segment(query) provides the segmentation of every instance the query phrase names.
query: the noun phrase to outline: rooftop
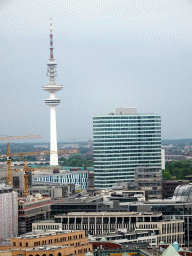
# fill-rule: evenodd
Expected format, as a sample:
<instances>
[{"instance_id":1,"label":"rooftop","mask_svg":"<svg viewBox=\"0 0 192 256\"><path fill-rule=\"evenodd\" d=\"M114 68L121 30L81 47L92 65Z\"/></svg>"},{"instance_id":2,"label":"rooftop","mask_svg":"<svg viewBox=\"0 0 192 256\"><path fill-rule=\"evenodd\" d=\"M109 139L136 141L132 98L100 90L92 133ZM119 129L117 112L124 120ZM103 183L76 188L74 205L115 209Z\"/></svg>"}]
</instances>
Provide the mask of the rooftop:
<instances>
[{"instance_id":1,"label":"rooftop","mask_svg":"<svg viewBox=\"0 0 192 256\"><path fill-rule=\"evenodd\" d=\"M28 195L27 198L19 198L19 204L22 205L31 205L39 203L47 203L51 202L52 198L51 200L51 197L42 197L42 195L40 194L35 194L35 196L31 195Z\"/></svg>"},{"instance_id":2,"label":"rooftop","mask_svg":"<svg viewBox=\"0 0 192 256\"><path fill-rule=\"evenodd\" d=\"M14 239L30 239L43 237L52 236L61 235L70 233L75 232L79 232L77 231L71 231L67 230L63 231L64 230L60 231L47 231L41 230L37 230L35 231L34 231L20 235L19 237L15 237Z\"/></svg>"},{"instance_id":3,"label":"rooftop","mask_svg":"<svg viewBox=\"0 0 192 256\"><path fill-rule=\"evenodd\" d=\"M157 217L155 216L160 216L163 214L160 212L68 212L67 214L57 215L57 217L60 216L77 216L75 215L82 216L102 216L100 215L105 216L117 216L118 214L118 217L123 216L126 214L126 216L132 216L137 217L143 215L153 216Z\"/></svg>"},{"instance_id":4,"label":"rooftop","mask_svg":"<svg viewBox=\"0 0 192 256\"><path fill-rule=\"evenodd\" d=\"M53 250L65 248L70 246L57 246L49 245L47 246L43 246L31 248L25 249L27 251L42 251L40 250L44 251Z\"/></svg>"},{"instance_id":5,"label":"rooftop","mask_svg":"<svg viewBox=\"0 0 192 256\"><path fill-rule=\"evenodd\" d=\"M70 175L74 174L72 175L85 173L89 172L86 170L72 171L68 171L62 170L62 172L58 173L54 173L50 171L51 172L44 172L40 171L38 175L36 171L34 178L35 177L36 179L37 177L50 176L61 176L66 175Z\"/></svg>"},{"instance_id":6,"label":"rooftop","mask_svg":"<svg viewBox=\"0 0 192 256\"><path fill-rule=\"evenodd\" d=\"M143 230L131 231L127 230L124 232L123 232L124 230L123 229L121 230L121 229L117 231L119 232L113 233L109 233L102 235L89 235L89 240L90 238L93 242L94 239L98 241L103 238L106 238L106 240L109 240L115 237L115 238L119 238L119 239L123 236L135 235L146 234L146 233L148 234L152 234L153 231L151 230L145 230L141 231Z\"/></svg>"}]
</instances>

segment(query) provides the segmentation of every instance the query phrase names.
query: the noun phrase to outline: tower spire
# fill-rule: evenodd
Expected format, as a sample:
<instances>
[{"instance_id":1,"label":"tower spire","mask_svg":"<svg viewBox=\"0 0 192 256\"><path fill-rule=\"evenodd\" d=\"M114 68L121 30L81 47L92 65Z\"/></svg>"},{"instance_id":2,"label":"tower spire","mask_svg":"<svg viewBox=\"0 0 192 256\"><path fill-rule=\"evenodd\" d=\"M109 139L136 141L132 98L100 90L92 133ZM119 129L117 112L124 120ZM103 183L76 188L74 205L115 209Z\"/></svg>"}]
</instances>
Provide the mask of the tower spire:
<instances>
[{"instance_id":1,"label":"tower spire","mask_svg":"<svg viewBox=\"0 0 192 256\"><path fill-rule=\"evenodd\" d=\"M50 78L49 84L44 86L42 86L42 89L50 93L50 98L45 100L45 104L46 104L51 107L50 108L50 158L50 165L58 165L57 140L56 123L56 106L60 104L60 99L55 98L55 93L60 90L63 89L63 85L58 85L55 83L56 69L57 64L55 59L53 56L53 42L52 23L52 18L50 18L50 59L48 60L47 67L47 74Z\"/></svg>"}]
</instances>

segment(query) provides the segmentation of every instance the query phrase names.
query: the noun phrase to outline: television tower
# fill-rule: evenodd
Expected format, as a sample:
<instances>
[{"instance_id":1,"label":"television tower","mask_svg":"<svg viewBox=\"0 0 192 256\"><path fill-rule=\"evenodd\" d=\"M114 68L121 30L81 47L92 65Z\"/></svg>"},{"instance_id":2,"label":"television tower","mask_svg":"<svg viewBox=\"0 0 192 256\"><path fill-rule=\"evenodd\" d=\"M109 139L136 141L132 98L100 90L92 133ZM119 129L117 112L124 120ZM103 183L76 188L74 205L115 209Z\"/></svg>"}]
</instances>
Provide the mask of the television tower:
<instances>
[{"instance_id":1,"label":"television tower","mask_svg":"<svg viewBox=\"0 0 192 256\"><path fill-rule=\"evenodd\" d=\"M57 64L56 60L53 56L53 43L52 24L52 19L50 19L50 58L48 59L47 68L47 76L49 76L50 80L49 84L44 86L42 86L42 89L48 92L50 92L50 98L45 100L45 104L46 104L51 107L50 108L50 165L53 166L59 165L58 164L57 141L56 122L56 106L60 104L60 99L59 99L55 97L55 93L60 90L63 89L63 85L57 85L55 82L56 70Z\"/></svg>"}]
</instances>

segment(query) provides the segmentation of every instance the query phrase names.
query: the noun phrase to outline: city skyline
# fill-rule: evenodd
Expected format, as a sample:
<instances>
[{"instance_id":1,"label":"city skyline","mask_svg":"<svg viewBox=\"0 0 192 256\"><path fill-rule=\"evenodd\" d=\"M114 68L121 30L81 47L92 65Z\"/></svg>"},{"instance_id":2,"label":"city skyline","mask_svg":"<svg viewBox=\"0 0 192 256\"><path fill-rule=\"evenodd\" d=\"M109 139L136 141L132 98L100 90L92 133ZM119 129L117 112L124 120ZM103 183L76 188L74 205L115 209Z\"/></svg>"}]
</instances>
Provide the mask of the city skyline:
<instances>
[{"instance_id":1,"label":"city skyline","mask_svg":"<svg viewBox=\"0 0 192 256\"><path fill-rule=\"evenodd\" d=\"M72 140L92 139L92 116L108 113L116 107L137 107L139 113L158 113L162 118L162 139L192 138L190 114L191 104L192 64L192 19L191 14L192 6L190 1L180 1L176 2L160 0L160 2L138 1L134 5L130 2L116 1L107 5L81 2L81 6L74 0L66 5L64 1L59 1L53 6L50 1L41 1L37 3L30 0L18 2L14 0L0 2L1 44L0 55L2 60L1 69L2 84L1 88L2 98L0 103L1 113L1 134L13 135L42 134L42 141L49 141L49 110L42 101L45 95L40 86L46 83L46 59L49 53L48 46L49 20L52 16L54 23L54 35L55 57L58 63L58 84L63 84L65 89L58 93L58 97L64 99L57 109L58 142Z\"/></svg>"}]
</instances>

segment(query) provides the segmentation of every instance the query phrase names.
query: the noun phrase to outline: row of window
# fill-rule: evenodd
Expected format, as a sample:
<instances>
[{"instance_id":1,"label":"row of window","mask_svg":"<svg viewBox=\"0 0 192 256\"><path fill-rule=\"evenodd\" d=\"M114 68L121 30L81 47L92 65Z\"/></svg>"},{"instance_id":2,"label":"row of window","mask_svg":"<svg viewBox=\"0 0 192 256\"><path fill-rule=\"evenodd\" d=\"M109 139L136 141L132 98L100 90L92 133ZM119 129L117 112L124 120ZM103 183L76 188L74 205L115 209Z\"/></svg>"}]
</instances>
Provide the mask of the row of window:
<instances>
[{"instance_id":1,"label":"row of window","mask_svg":"<svg viewBox=\"0 0 192 256\"><path fill-rule=\"evenodd\" d=\"M112 124L119 123L155 123L153 122L157 123L161 123L161 122L160 118L158 118L150 117L152 118L144 119L143 120L139 118L126 118L128 119L124 118L108 118L110 119L103 118L93 119L93 124L97 124L110 123L114 123Z\"/></svg>"},{"instance_id":2,"label":"row of window","mask_svg":"<svg viewBox=\"0 0 192 256\"><path fill-rule=\"evenodd\" d=\"M140 162L143 165L161 165L161 159L159 158L158 157L155 161L154 157L151 158L146 160L140 161L131 161L119 163L117 162L107 163L103 162L102 164L98 164L96 163L94 164L94 168L98 170L99 169L110 169L114 170L118 168L119 168L119 171L122 168L130 168L132 169L138 166Z\"/></svg>"},{"instance_id":3,"label":"row of window","mask_svg":"<svg viewBox=\"0 0 192 256\"><path fill-rule=\"evenodd\" d=\"M59 230L59 225L37 225L37 229L41 230L44 229L50 229L53 230L51 229Z\"/></svg>"},{"instance_id":4,"label":"row of window","mask_svg":"<svg viewBox=\"0 0 192 256\"><path fill-rule=\"evenodd\" d=\"M146 136L141 135L135 136L136 135L131 136L127 136L119 134L120 135L113 135L107 136L109 135L102 136L102 134L97 135L99 136L94 136L94 143L100 139L101 141L102 142L106 140L108 143L111 140L113 143L116 139L117 142L131 140L132 142L135 141L135 142L142 141L159 141L161 140L161 136L159 135L152 135L154 136L148 135L144 135Z\"/></svg>"},{"instance_id":5,"label":"row of window","mask_svg":"<svg viewBox=\"0 0 192 256\"><path fill-rule=\"evenodd\" d=\"M101 124L94 124L93 127L94 132L96 130L118 130L126 128L126 130L136 130L141 131L145 129L156 130L160 130L161 128L161 124L159 123L147 124L133 123L135 124L127 123L103 123Z\"/></svg>"},{"instance_id":6,"label":"row of window","mask_svg":"<svg viewBox=\"0 0 192 256\"><path fill-rule=\"evenodd\" d=\"M112 164L115 163L113 164L124 162L136 160L144 160L149 159L153 154L153 158L160 159L161 157L162 156L158 153L154 152L155 153L146 154L128 155L120 156L116 156L109 158L110 157L106 158L95 158L95 164L100 165L106 164L108 163Z\"/></svg>"},{"instance_id":7,"label":"row of window","mask_svg":"<svg viewBox=\"0 0 192 256\"><path fill-rule=\"evenodd\" d=\"M130 154L130 155L135 153L140 154L147 152L145 151L150 152L159 152L161 155L161 148L157 147L150 148L150 149L147 147L141 147L137 149L138 148L132 147L128 150L128 148L127 147L123 147L122 150L120 148L116 149L114 149L111 151L107 151L107 149L102 150L95 148L94 150L95 152L94 157L97 157L97 153L99 158L100 156L101 158L104 154L105 157L111 156L110 157L112 156L127 155L127 153ZM102 156L101 156L98 154L102 154ZM113 154L115 155L112 155Z\"/></svg>"},{"instance_id":8,"label":"row of window","mask_svg":"<svg viewBox=\"0 0 192 256\"><path fill-rule=\"evenodd\" d=\"M138 131L147 130L161 130L161 125L160 123L146 124L133 124L129 123L117 124L112 124L106 123L108 124L97 124L93 125L93 130L96 131L111 131L128 130L134 130Z\"/></svg>"},{"instance_id":9,"label":"row of window","mask_svg":"<svg viewBox=\"0 0 192 256\"><path fill-rule=\"evenodd\" d=\"M128 115L109 115L95 116L94 115L93 120L102 119L123 119L121 118L126 119L136 119L134 118L142 119L146 119L150 118L148 119L155 118L160 119L161 117L160 115L152 114L153 115L149 114L132 114Z\"/></svg>"}]
</instances>

